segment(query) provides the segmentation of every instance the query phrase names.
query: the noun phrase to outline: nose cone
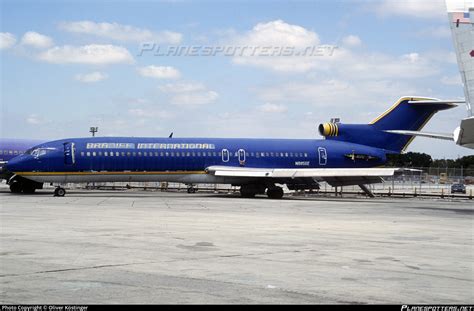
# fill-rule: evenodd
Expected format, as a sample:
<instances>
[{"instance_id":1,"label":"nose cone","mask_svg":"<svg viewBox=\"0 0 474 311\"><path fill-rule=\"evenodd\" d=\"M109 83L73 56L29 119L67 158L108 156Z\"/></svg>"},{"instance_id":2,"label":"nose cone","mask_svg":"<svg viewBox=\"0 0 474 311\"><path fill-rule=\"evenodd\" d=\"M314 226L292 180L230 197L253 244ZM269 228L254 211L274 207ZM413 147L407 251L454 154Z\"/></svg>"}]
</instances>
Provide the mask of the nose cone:
<instances>
[{"instance_id":1,"label":"nose cone","mask_svg":"<svg viewBox=\"0 0 474 311\"><path fill-rule=\"evenodd\" d=\"M6 170L12 172L16 172L23 171L27 170L26 164L29 162L26 158L28 157L24 155L22 155L14 158L9 161L8 162L5 166Z\"/></svg>"}]
</instances>

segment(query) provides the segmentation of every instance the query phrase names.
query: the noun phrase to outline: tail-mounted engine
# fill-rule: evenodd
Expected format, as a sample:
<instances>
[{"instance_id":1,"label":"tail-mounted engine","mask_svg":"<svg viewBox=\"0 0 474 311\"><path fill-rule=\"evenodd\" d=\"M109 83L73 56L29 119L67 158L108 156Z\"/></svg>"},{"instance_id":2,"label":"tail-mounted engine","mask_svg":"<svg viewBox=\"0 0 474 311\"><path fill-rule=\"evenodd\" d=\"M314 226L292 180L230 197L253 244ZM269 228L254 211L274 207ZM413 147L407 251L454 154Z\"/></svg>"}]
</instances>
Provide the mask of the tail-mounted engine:
<instances>
[{"instance_id":1,"label":"tail-mounted engine","mask_svg":"<svg viewBox=\"0 0 474 311\"><path fill-rule=\"evenodd\" d=\"M325 137L328 136L338 136L339 132L339 127L338 123L335 123L329 122L327 123L323 123L319 125L318 130L320 134L321 135Z\"/></svg>"}]
</instances>

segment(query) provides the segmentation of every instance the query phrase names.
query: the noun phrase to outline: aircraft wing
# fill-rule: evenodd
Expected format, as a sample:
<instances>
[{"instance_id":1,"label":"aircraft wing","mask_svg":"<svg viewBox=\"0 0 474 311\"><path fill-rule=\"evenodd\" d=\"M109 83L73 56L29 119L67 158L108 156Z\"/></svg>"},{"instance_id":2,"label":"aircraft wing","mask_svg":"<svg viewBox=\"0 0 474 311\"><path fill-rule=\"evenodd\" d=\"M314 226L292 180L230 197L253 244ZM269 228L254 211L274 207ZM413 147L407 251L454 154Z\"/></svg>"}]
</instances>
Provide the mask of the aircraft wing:
<instances>
[{"instance_id":1,"label":"aircraft wing","mask_svg":"<svg viewBox=\"0 0 474 311\"><path fill-rule=\"evenodd\" d=\"M412 136L417 136L433 138L434 138L453 141L455 139L454 138L453 134L443 133L437 133L425 132L417 131L397 130L386 130L386 132L397 134Z\"/></svg>"},{"instance_id":2,"label":"aircraft wing","mask_svg":"<svg viewBox=\"0 0 474 311\"><path fill-rule=\"evenodd\" d=\"M316 181L325 181L333 186L352 185L369 184L383 182L382 177L388 177L404 171L397 168L323 168L319 169L311 168L298 168L294 169L278 168L253 168L239 167L217 166L209 166L206 170L209 174L224 177L263 178L273 179L277 184L279 180L284 181L291 179L311 178Z\"/></svg>"}]
</instances>

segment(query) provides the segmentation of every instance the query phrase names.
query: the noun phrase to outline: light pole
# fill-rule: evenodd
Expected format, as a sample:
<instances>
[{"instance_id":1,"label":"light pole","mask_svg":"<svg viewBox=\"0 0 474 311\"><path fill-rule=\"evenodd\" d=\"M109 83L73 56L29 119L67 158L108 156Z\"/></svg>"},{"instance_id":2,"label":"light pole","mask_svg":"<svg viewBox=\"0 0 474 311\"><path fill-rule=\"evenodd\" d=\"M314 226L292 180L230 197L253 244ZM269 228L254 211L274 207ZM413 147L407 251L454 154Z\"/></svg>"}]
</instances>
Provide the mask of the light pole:
<instances>
[{"instance_id":1,"label":"light pole","mask_svg":"<svg viewBox=\"0 0 474 311\"><path fill-rule=\"evenodd\" d=\"M95 137L95 133L98 132L98 127L90 127L90 130L89 131L92 135L92 137Z\"/></svg>"}]
</instances>

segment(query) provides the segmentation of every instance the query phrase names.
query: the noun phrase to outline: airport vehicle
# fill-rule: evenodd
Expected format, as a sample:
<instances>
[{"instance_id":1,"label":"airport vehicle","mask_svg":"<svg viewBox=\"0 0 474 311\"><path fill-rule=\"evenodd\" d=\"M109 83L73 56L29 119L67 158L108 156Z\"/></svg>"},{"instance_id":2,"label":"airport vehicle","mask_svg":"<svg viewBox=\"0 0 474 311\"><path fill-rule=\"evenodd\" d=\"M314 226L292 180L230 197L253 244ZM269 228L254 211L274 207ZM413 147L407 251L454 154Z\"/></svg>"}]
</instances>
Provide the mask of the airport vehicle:
<instances>
[{"instance_id":1,"label":"airport vehicle","mask_svg":"<svg viewBox=\"0 0 474 311\"><path fill-rule=\"evenodd\" d=\"M6 168L15 175L9 180L10 190L15 193L32 191L46 182L56 184L90 182L133 182L156 181L181 182L190 185L201 183L222 183L240 186L241 196L248 197L266 193L271 198L281 198L284 190L277 184L286 184L290 190L309 189L318 189L320 180L333 186L358 185L371 196L370 190L364 185L383 181L381 177L394 175L399 169L393 168L380 168L386 161L386 154L401 153L414 138L387 132L391 130L420 130L437 111L453 108L456 104L431 98L411 97L402 97L392 107L369 124L347 124L332 122L320 124L318 130L325 139L260 139L184 138L95 137L62 139L38 145L8 163ZM55 190L55 195L64 196L65 190L59 186Z\"/></svg>"},{"instance_id":2,"label":"airport vehicle","mask_svg":"<svg viewBox=\"0 0 474 311\"><path fill-rule=\"evenodd\" d=\"M461 1L451 0L447 0L446 3L448 11L448 16L458 65L464 88L465 102L468 116L460 121L460 125L455 129L453 133L433 133L416 131L398 130L392 132L410 136L420 136L454 141L458 145L468 148L474 149L474 118L472 110L472 106L474 102L474 0L467 0Z\"/></svg>"},{"instance_id":3,"label":"airport vehicle","mask_svg":"<svg viewBox=\"0 0 474 311\"><path fill-rule=\"evenodd\" d=\"M451 193L461 193L466 194L466 188L464 184L458 183L457 184L453 184L451 187Z\"/></svg>"}]
</instances>

